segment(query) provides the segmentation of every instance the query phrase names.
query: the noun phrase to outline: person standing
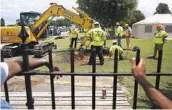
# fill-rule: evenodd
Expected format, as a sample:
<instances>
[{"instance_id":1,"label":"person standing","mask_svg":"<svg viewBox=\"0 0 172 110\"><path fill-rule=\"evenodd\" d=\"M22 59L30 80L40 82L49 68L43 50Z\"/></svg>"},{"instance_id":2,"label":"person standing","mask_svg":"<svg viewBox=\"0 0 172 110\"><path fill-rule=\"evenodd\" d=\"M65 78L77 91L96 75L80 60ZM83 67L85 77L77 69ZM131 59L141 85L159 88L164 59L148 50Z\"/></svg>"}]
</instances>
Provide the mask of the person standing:
<instances>
[{"instance_id":1,"label":"person standing","mask_svg":"<svg viewBox=\"0 0 172 110\"><path fill-rule=\"evenodd\" d=\"M153 56L148 57L151 58L155 58L157 54L157 51L162 50L163 50L163 46L165 42L165 38L168 37L168 33L167 32L163 30L163 26L161 25L157 25L157 32L153 35L155 35L154 42L155 46L154 47L154 52Z\"/></svg>"},{"instance_id":2,"label":"person standing","mask_svg":"<svg viewBox=\"0 0 172 110\"><path fill-rule=\"evenodd\" d=\"M127 47L127 50L131 49L130 48L130 42L132 31L131 27L127 24L124 25L125 31L125 35Z\"/></svg>"},{"instance_id":3,"label":"person standing","mask_svg":"<svg viewBox=\"0 0 172 110\"><path fill-rule=\"evenodd\" d=\"M75 41L74 49L75 48L77 47L77 38L78 40L79 33L75 26L72 26L72 27L69 34L70 34L71 42L70 47L73 48L73 45Z\"/></svg>"},{"instance_id":4,"label":"person standing","mask_svg":"<svg viewBox=\"0 0 172 110\"><path fill-rule=\"evenodd\" d=\"M116 29L115 34L117 38L118 42L118 46L122 47L121 43L121 39L123 35L123 26L122 28L118 22L116 24Z\"/></svg>"},{"instance_id":5,"label":"person standing","mask_svg":"<svg viewBox=\"0 0 172 110\"><path fill-rule=\"evenodd\" d=\"M104 63L103 49L102 47L106 45L106 37L105 33L101 28L99 23L97 22L95 22L94 25L94 29L91 29L87 34L88 37L90 37L91 43L91 53L93 49L97 50L96 51L96 54L98 54L100 62L100 65L103 65ZM89 59L89 60L88 64L91 65L94 57L92 52Z\"/></svg>"}]
</instances>

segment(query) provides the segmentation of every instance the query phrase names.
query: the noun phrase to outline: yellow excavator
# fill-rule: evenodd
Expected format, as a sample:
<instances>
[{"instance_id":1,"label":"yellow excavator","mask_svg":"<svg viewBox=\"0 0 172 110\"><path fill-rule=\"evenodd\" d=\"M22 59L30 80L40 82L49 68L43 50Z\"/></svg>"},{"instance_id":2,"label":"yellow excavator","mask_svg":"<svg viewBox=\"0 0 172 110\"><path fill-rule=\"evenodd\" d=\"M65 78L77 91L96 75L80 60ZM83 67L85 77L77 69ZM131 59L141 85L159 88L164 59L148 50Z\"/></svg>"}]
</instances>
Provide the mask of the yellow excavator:
<instances>
[{"instance_id":1,"label":"yellow excavator","mask_svg":"<svg viewBox=\"0 0 172 110\"><path fill-rule=\"evenodd\" d=\"M61 16L70 20L78 24L82 27L87 30L89 30L94 27L93 23L95 21L91 18L84 12L78 9L73 7L78 13L75 13L69 10L65 9L62 5L58 5L55 3L51 3L51 5L42 15L38 13L34 12L28 12L20 13L20 15L24 21L25 28L27 33L30 36L26 39L26 43L28 43L31 54L32 53L36 56L41 56L46 53L47 53L48 49L50 49L54 47L54 44L45 42L39 43L38 42L39 38L40 39L47 28L49 24L48 18L49 20L50 16L51 18ZM1 50L1 55L6 56L12 56L18 53L20 53L20 45L22 42L21 38L19 36L21 30L21 26L19 25L17 26L8 26L0 27L1 31L1 43L11 43L9 44L4 46ZM84 45L87 39L85 37L82 43Z\"/></svg>"}]
</instances>

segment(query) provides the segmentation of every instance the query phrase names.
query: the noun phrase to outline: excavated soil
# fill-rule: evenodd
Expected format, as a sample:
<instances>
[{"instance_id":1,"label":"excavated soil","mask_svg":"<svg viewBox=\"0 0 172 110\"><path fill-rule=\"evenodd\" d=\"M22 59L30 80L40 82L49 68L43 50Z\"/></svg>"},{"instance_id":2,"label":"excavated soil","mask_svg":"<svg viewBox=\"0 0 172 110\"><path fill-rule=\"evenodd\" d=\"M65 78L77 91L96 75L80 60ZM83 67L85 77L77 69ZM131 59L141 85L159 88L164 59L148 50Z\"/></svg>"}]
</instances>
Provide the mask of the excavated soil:
<instances>
[{"instance_id":1,"label":"excavated soil","mask_svg":"<svg viewBox=\"0 0 172 110\"><path fill-rule=\"evenodd\" d=\"M78 55L78 52L75 52L74 56L75 60L75 64L82 65L84 65L88 64L89 58L90 57L89 54L85 54L83 57ZM69 64L70 62L70 52L66 51L67 52L62 52L60 55L61 58L60 59L59 63L63 63L67 64L65 63ZM96 59L97 65L99 63L99 59L97 56ZM107 56L104 56L104 59L109 59L109 56L105 55Z\"/></svg>"}]
</instances>

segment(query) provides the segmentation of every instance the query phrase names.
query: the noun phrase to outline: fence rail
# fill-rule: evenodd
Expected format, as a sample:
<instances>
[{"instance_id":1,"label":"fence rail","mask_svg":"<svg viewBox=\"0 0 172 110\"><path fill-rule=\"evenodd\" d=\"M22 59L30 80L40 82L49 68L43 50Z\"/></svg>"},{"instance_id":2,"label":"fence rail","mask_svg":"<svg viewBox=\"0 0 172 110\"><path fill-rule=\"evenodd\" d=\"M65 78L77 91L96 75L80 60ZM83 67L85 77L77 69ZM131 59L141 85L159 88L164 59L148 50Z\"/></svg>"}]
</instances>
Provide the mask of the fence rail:
<instances>
[{"instance_id":1,"label":"fence rail","mask_svg":"<svg viewBox=\"0 0 172 110\"><path fill-rule=\"evenodd\" d=\"M108 72L96 73L96 54L95 50L92 51L94 58L92 66L92 72L88 73L80 72L75 72L74 48L69 50L70 51L71 61L71 71L69 72L53 72L53 66L52 51L49 51L49 60L50 68L49 72L43 71L28 70L28 61L24 62L23 65L25 67L23 73L16 75L19 76L25 76L26 95L27 97L27 104L28 109L34 109L34 100L32 96L32 92L31 81L30 77L34 75L45 75L50 76L51 92L52 109L55 109L56 107L55 99L54 80L54 76L56 75L71 76L71 108L74 109L75 109L75 76L92 76L92 109L96 109L96 77L99 76L109 77L113 77L113 96L112 109L116 109L116 105L117 89L117 77L120 76L132 76L132 73L118 73L118 50L115 51L114 62L114 68L113 72ZM147 76L156 76L156 81L155 86L158 90L159 89L160 79L161 76L172 76L172 72L166 73L161 73L162 53L162 51L159 51L159 53L157 65L157 72L149 73L147 73ZM138 83L135 79L134 84L134 88L133 105L133 109L136 109L137 107L137 99L138 87ZM10 102L8 92L8 88L7 83L6 81L4 87L6 99L9 103ZM140 50L137 46L137 48L135 48L136 54L136 61L138 65L140 58ZM26 54L24 51L23 58L24 59L28 59L27 51ZM4 61L3 57L2 60L3 61Z\"/></svg>"}]
</instances>

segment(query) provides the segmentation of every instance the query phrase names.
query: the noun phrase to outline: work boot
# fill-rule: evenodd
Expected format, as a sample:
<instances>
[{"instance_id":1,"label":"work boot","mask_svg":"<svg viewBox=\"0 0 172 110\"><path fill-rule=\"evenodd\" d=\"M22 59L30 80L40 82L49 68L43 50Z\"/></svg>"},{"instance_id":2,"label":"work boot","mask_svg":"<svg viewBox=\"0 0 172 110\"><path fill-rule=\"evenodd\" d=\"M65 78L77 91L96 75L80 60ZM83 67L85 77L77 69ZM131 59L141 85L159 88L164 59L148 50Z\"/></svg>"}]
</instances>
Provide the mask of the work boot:
<instances>
[{"instance_id":1,"label":"work boot","mask_svg":"<svg viewBox=\"0 0 172 110\"><path fill-rule=\"evenodd\" d=\"M73 45L69 45L70 49L72 46Z\"/></svg>"},{"instance_id":2,"label":"work boot","mask_svg":"<svg viewBox=\"0 0 172 110\"><path fill-rule=\"evenodd\" d=\"M100 65L104 65L104 61L103 63L101 60Z\"/></svg>"},{"instance_id":3,"label":"work boot","mask_svg":"<svg viewBox=\"0 0 172 110\"><path fill-rule=\"evenodd\" d=\"M123 60L123 56L121 56L120 55L119 60Z\"/></svg>"}]
</instances>

